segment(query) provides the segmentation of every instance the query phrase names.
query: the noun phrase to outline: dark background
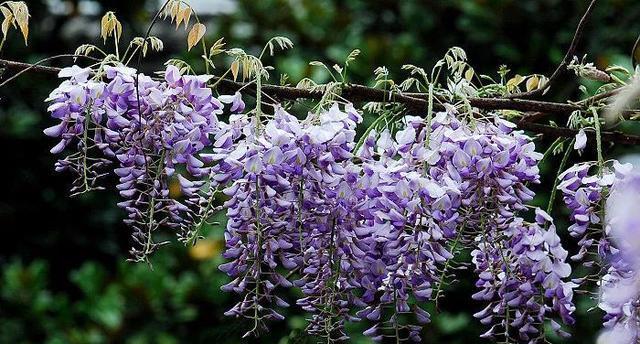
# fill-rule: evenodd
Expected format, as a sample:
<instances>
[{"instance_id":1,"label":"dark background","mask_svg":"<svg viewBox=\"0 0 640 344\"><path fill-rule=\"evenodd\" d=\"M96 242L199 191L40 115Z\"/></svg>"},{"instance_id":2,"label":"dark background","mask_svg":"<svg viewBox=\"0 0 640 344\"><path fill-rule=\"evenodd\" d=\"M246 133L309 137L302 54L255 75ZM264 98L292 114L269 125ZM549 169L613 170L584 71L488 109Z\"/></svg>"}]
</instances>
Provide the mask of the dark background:
<instances>
[{"instance_id":1,"label":"dark background","mask_svg":"<svg viewBox=\"0 0 640 344\"><path fill-rule=\"evenodd\" d=\"M152 259L153 271L146 265L126 262L129 245L129 231L121 223L122 212L114 206L118 196L110 190L70 199L67 192L71 177L53 172L54 157L47 151L56 143L42 134L43 129L55 123L47 115L44 100L58 82L53 76L29 73L0 90L0 315L0 343L163 343L196 342L238 343L248 324L222 316L236 298L218 289L228 278L217 270L222 247L222 226L207 227L207 239L189 250L176 243L159 251ZM277 72L288 73L294 83L304 77L326 78L307 65L311 59L340 64L351 50L358 47L363 52L350 69L350 82L369 83L375 67L386 65L398 81L402 76L400 66L410 63L428 68L453 45L464 48L477 72L494 75L499 65L506 64L517 73L550 73L563 56L587 1L549 0L388 1L354 0L228 0L230 12L204 15L209 45L224 35L228 47L238 46L256 54L270 37L281 34L294 40L295 48L266 61L276 66ZM90 42L103 47L99 34L100 15L112 9L124 25L124 41L142 35L159 5L157 1L63 1L27 0L32 13L29 46L25 48L16 31L11 32L6 48L0 53L3 58L30 62L59 53L72 53L79 44ZM578 53L586 54L602 68L612 63L630 66L628 54L640 30L640 4L635 0L611 0L599 2ZM470 316L483 307L470 299L472 281L462 281L449 292L433 322L424 331L427 343L473 343L484 329ZM161 69L163 61L173 56L195 61L201 52L186 53L186 31L175 32L168 24L159 24L154 31L165 43L165 52L152 54L142 65L145 72ZM273 324L261 343L315 342L303 334L304 315L292 306L285 321ZM600 325L600 312L585 313L594 303L586 296L578 298L578 319L572 343L593 342ZM566 74L550 96L560 100L579 97L576 76ZM544 205L560 158L556 156L542 166L544 188L539 187L538 205ZM351 332L355 341L368 342L359 335L364 325L355 324ZM559 202L553 212L558 218L566 214ZM52 62L60 67L72 63L69 59ZM566 236L566 224L558 220L561 235ZM588 148L581 159L589 159L594 153ZM218 9L220 1L210 0L209 7ZM66 10L52 12L51 3ZM544 150L549 141L541 141L540 150ZM612 155L625 151L606 151Z\"/></svg>"}]
</instances>

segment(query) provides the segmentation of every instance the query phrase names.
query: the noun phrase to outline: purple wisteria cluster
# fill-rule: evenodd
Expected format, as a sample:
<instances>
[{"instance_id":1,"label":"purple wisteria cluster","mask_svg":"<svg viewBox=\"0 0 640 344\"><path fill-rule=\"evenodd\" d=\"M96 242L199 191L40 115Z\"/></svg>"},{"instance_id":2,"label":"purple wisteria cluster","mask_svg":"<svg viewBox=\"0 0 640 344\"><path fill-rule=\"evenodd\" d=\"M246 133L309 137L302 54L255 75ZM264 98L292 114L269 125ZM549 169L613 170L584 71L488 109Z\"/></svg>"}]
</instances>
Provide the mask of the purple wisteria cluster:
<instances>
[{"instance_id":1,"label":"purple wisteria cluster","mask_svg":"<svg viewBox=\"0 0 640 344\"><path fill-rule=\"evenodd\" d=\"M602 199L602 194L604 190L612 185L615 179L615 174L610 171L600 174L590 175L589 171L594 171L595 163L581 163L573 166L562 173L558 177L561 181L557 188L562 192L564 202L571 212L570 219L572 223L568 229L569 232L572 237L579 239L578 243L580 248L579 252L570 258L577 261L581 261L593 246L597 246L597 250L601 256L607 256L606 250L609 246L605 236L602 236L602 231L597 229L590 230L592 226L596 226L601 224L600 203ZM591 264L593 261L587 261L586 264Z\"/></svg>"},{"instance_id":2,"label":"purple wisteria cluster","mask_svg":"<svg viewBox=\"0 0 640 344\"><path fill-rule=\"evenodd\" d=\"M56 163L56 170L71 170L77 174L79 183L73 190L87 191L94 187L97 178L105 173L98 169L104 166L107 157L119 165L113 171L119 178L117 189L124 200L117 204L129 214L124 221L134 229L133 238L136 244L132 250L133 260L144 260L159 244L152 241L152 233L161 226L175 227L184 222L185 216L191 217L189 205L199 200L188 199L183 203L178 200L169 198L168 180L174 175L177 165L183 166L190 175L197 177L207 174L208 170L198 156L199 152L211 144L209 138L219 129L217 115L222 113L223 104L212 95L212 91L206 84L209 77L181 75L175 66L168 66L162 80L156 80L126 67L104 67L102 78L88 78L94 73L89 69L75 66L61 70L60 77L67 78L49 97L51 103L49 110L53 117L61 120L60 124L45 130L45 134L61 138L60 142L52 149L52 153L60 153L69 145L77 142L77 150ZM190 182L183 176L177 176L185 189L202 185L202 181ZM91 156L92 150L103 156L96 158Z\"/></svg>"},{"instance_id":3,"label":"purple wisteria cluster","mask_svg":"<svg viewBox=\"0 0 640 344\"><path fill-rule=\"evenodd\" d=\"M607 231L616 247L616 253L607 257L610 265L601 282L599 306L605 312L604 323L605 330L599 339L603 342L637 343L640 339L640 217L637 213L637 206L640 201L640 175L636 173L630 173L625 169L626 175L619 178L611 189L610 195L606 203L606 225Z\"/></svg>"},{"instance_id":4,"label":"purple wisteria cluster","mask_svg":"<svg viewBox=\"0 0 640 344\"><path fill-rule=\"evenodd\" d=\"M640 266L638 235L640 220L635 209L639 200L640 176L631 172L633 167L629 164L622 164L614 160L610 166L593 162L574 165L559 176L562 181L557 188L563 192L565 202L570 210L573 223L570 228L570 234L579 239L580 252L571 258L584 261L583 265L593 267L595 259L584 259L588 255L595 255L599 260L595 274L600 288L597 305L604 313L604 331L599 338L599 342L608 343L636 343L640 338L640 309L640 279L638 273ZM584 278L577 280L582 282L588 279Z\"/></svg>"},{"instance_id":5,"label":"purple wisteria cluster","mask_svg":"<svg viewBox=\"0 0 640 344\"><path fill-rule=\"evenodd\" d=\"M544 225L552 219L541 210L536 210L536 223L527 223L518 215L527 209L525 204L533 199L534 194L526 184L539 182L538 162L541 157L528 137L514 130L514 125L496 117L493 122L478 122L473 126L465 125L454 118L441 114L434 125L435 147L439 147L439 160L430 171L431 175L446 172L458 187L460 205L457 210L460 215L458 229L464 237L471 238L472 257L479 278L475 285L481 290L473 295L474 299L489 302L483 311L474 314L484 324L493 326L482 336L529 341L540 337L540 328L553 311L560 316L565 323L572 323L571 313L575 310L572 301L573 285L566 281L572 270L565 262L567 252L563 249L552 225L547 230ZM552 326L559 334L564 334L557 323L551 319Z\"/></svg>"},{"instance_id":6,"label":"purple wisteria cluster","mask_svg":"<svg viewBox=\"0 0 640 344\"><path fill-rule=\"evenodd\" d=\"M48 110L53 118L60 120L58 124L43 130L47 136L58 138L61 140L49 151L54 154L59 154L69 146L73 146L74 151L58 161L55 166L56 171L68 170L73 172L76 177L71 190L72 194L78 194L94 189L99 189L98 179L104 176L103 168L111 162L107 159L103 158L101 153L95 155L95 151L108 149L108 145L104 141L104 137L99 126L94 124L101 122L106 112L103 106L104 100L105 84L90 79L90 70L75 66L63 69L58 75L62 78L67 78L45 100L51 102Z\"/></svg>"},{"instance_id":7,"label":"purple wisteria cluster","mask_svg":"<svg viewBox=\"0 0 640 344\"><path fill-rule=\"evenodd\" d=\"M566 324L572 324L574 284L567 281L572 271L550 215L538 209L533 212L527 205L535 195L527 185L539 183L538 161L542 158L529 138L511 123L489 113L484 119L465 118L452 109L426 118L407 116L384 128L371 128L357 145L355 132L363 117L351 104L335 104L298 118L277 105L267 111L246 111L240 93L215 97L207 83L210 76L181 75L176 67L168 66L162 78L151 78L124 66L106 66L97 71L75 67L64 69L60 76L67 79L50 95L50 113L61 122L44 133L61 139L51 152L72 151L56 164L56 169L76 172L75 193L98 188L97 179L107 173L106 164L113 163L127 223L134 229L133 260L142 261L160 245L151 238L160 226L175 229L180 240L191 245L198 237L199 230L217 210L226 210L225 263L219 267L232 278L222 289L239 294L242 299L225 314L252 320L247 336L268 330L267 321L284 319L281 310L293 303L310 314L307 332L331 342L347 341L346 322L363 321L370 324L364 334L376 341L421 341L421 332L432 316L426 310L455 279L456 266L472 264L477 275L476 292L471 298L479 302L476 318L489 329L482 337L533 342L543 337L545 324L565 336L557 317ZM606 178L589 179L581 168L564 173L562 187L576 223L570 231L582 236L597 218L594 210ZM292 302L281 292L288 288L298 288L302 296ZM172 179L181 186L181 196L175 199L168 191ZM461 249L471 253L471 262L462 262ZM227 104L227 121L219 120Z\"/></svg>"},{"instance_id":8,"label":"purple wisteria cluster","mask_svg":"<svg viewBox=\"0 0 640 344\"><path fill-rule=\"evenodd\" d=\"M446 173L430 175L429 170L440 160L439 153L431 149L427 141L431 136L424 120L416 117L405 117L405 128L396 132L394 137L387 129L379 134L373 129L356 154L362 163L357 168L359 177L354 180L353 188L360 199L355 210L360 214L357 229L358 240L365 253L362 257L368 268L357 272L364 293L360 299L363 309L356 314L376 323L364 333L378 340L400 334L401 339L420 340L421 325L430 321L430 315L423 308L425 302L433 300L435 288L441 280L441 273L446 262L453 257L445 243L449 239L454 240L459 215L457 209L460 203L458 185ZM415 321L408 320L410 314Z\"/></svg>"},{"instance_id":9,"label":"purple wisteria cluster","mask_svg":"<svg viewBox=\"0 0 640 344\"><path fill-rule=\"evenodd\" d=\"M273 292L278 287L299 286L305 295L295 303L313 314L307 331L334 341L347 339L343 326L346 320L362 319L374 324L364 333L379 342L389 336L402 340L420 341L421 326L431 320L424 308L425 302L434 301L434 290L442 288L452 254L449 243L472 245L480 279L477 284L481 291L473 298L491 303L479 316L484 324L495 323L487 337L500 327L505 329L496 335L526 339L535 337L553 310L567 323L571 323L573 285L565 281L571 271L554 228L544 229L542 223L529 224L517 216L534 196L525 184L539 181L537 163L540 158L529 138L513 129L511 123L498 119L466 125L450 113L438 113L430 124L418 117L405 116L403 127L395 132L371 130L358 151L353 153L356 124L361 120L358 114L349 104L343 112L336 104L327 111L310 115L302 122L279 107L266 125L244 116L234 117L226 128L218 133L213 156L218 163L211 171L211 179L227 186L224 192L232 198L225 204L229 221L226 232L227 250L224 256L232 261L220 267L235 279L223 289L243 293L243 300L227 313L254 319L253 332L265 326L262 320L283 318L273 307L288 305ZM481 262L482 256L491 261L491 273ZM290 281L291 274L302 278Z\"/></svg>"},{"instance_id":10,"label":"purple wisteria cluster","mask_svg":"<svg viewBox=\"0 0 640 344\"><path fill-rule=\"evenodd\" d=\"M557 312L565 324L573 324L572 313L575 309L572 302L574 283L565 281L571 272L571 266L565 262L568 253L561 245L550 216L540 209L536 209L536 222L528 223L517 217L508 223L500 235L494 231L481 237L477 248L472 254L480 278L477 285L483 289L474 295L475 299L491 301L487 307L474 315L484 323L491 323L496 316L500 318L505 337L509 336L509 327L517 330L519 340L529 342L542 340L544 336L540 331L550 312ZM553 330L562 337L569 336L553 318L550 323ZM496 324L482 336L495 336Z\"/></svg>"},{"instance_id":11,"label":"purple wisteria cluster","mask_svg":"<svg viewBox=\"0 0 640 344\"><path fill-rule=\"evenodd\" d=\"M265 320L283 318L271 306L287 306L286 302L274 295L274 288L296 286L301 288L305 296L297 301L298 305L313 314L309 328L311 334L326 335L329 339L344 338L343 323L348 316L348 291L353 287L345 277L356 261L352 259L355 243L351 218L352 192L346 181L355 137L355 127L361 120L360 114L348 105L343 112L335 104L330 110L313 116L302 122L281 108L276 108L273 117L265 124L244 116L236 116L217 134L211 158L218 163L211 171L211 180L225 186L224 193L231 198L223 205L227 210L228 224L225 234L227 249L224 256L232 261L219 267L235 279L222 289L245 294L243 299L226 314L252 318L255 323L252 331L259 330ZM298 280L291 282L281 271L297 272Z\"/></svg>"},{"instance_id":12,"label":"purple wisteria cluster","mask_svg":"<svg viewBox=\"0 0 640 344\"><path fill-rule=\"evenodd\" d=\"M564 202L571 212L570 217L571 224L568 229L570 235L578 240L579 252L570 258L576 261L582 261L587 268L595 265L595 259L584 259L590 255L598 257L606 262L610 256L617 255L618 249L612 245L609 234L603 224L605 213L604 202L608 196L609 190L629 172L630 166L613 161L612 168L601 166L594 162L587 162L574 165L562 173L558 177L561 181L558 185L558 189L562 192Z\"/></svg>"}]
</instances>

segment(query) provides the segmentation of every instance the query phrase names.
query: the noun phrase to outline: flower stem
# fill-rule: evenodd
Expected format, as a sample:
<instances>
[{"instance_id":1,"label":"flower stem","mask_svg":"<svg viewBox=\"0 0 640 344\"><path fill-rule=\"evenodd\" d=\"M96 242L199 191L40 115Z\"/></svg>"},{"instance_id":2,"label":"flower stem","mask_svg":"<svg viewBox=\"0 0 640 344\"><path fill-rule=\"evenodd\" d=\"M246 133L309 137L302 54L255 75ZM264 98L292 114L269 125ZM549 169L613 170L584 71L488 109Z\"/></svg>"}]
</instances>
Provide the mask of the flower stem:
<instances>
[{"instance_id":1,"label":"flower stem","mask_svg":"<svg viewBox=\"0 0 640 344\"><path fill-rule=\"evenodd\" d=\"M602 150L602 140L601 135L600 120L596 108L591 108L592 113L594 118L594 124L596 135L597 152L598 162L598 173L601 177L603 171L604 163L603 155Z\"/></svg>"},{"instance_id":2,"label":"flower stem","mask_svg":"<svg viewBox=\"0 0 640 344\"><path fill-rule=\"evenodd\" d=\"M575 138L570 141L570 143L566 149L558 169L558 172L554 180L553 186L551 190L551 194L549 200L546 211L549 215L551 213L555 200L557 193L558 180L559 180L558 176L563 172L569 157L571 156L572 148L575 142Z\"/></svg>"}]
</instances>

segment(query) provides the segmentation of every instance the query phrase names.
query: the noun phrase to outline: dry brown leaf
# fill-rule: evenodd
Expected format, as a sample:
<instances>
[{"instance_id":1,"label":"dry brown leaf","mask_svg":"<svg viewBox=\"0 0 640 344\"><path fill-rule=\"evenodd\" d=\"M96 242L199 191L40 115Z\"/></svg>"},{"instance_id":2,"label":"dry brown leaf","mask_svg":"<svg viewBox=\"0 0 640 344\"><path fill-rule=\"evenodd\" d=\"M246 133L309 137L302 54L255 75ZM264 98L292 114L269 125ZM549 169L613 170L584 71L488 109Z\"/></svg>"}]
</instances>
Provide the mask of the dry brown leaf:
<instances>
[{"instance_id":1,"label":"dry brown leaf","mask_svg":"<svg viewBox=\"0 0 640 344\"><path fill-rule=\"evenodd\" d=\"M29 9L25 2L21 1L6 1L0 8L4 17L1 28L4 37L6 37L10 27L12 25L20 30L23 36L26 45L28 44L29 26L28 28L29 20Z\"/></svg>"},{"instance_id":2,"label":"dry brown leaf","mask_svg":"<svg viewBox=\"0 0 640 344\"><path fill-rule=\"evenodd\" d=\"M0 6L0 10L4 16L4 19L2 23L2 32L4 37L6 37L9 29L10 25L14 23L14 18L12 12L7 8L3 6Z\"/></svg>"},{"instance_id":3,"label":"dry brown leaf","mask_svg":"<svg viewBox=\"0 0 640 344\"><path fill-rule=\"evenodd\" d=\"M123 29L122 25L117 18L114 12L109 11L103 16L101 20L101 36L106 44L107 37L114 36L117 42L121 37Z\"/></svg>"},{"instance_id":4,"label":"dry brown leaf","mask_svg":"<svg viewBox=\"0 0 640 344\"><path fill-rule=\"evenodd\" d=\"M182 22L183 20L183 11L181 10L180 9L176 15L176 19L175 21L176 27L176 31ZM173 20L172 21L173 23Z\"/></svg>"},{"instance_id":5,"label":"dry brown leaf","mask_svg":"<svg viewBox=\"0 0 640 344\"><path fill-rule=\"evenodd\" d=\"M109 27L110 27L109 13L107 13L102 17L101 22L101 36L103 39L105 43L108 36L109 31L110 31Z\"/></svg>"},{"instance_id":6,"label":"dry brown leaf","mask_svg":"<svg viewBox=\"0 0 640 344\"><path fill-rule=\"evenodd\" d=\"M508 91L510 92L516 89L516 88L524 79L524 77L520 75L515 75L514 77L507 81L506 86Z\"/></svg>"},{"instance_id":7,"label":"dry brown leaf","mask_svg":"<svg viewBox=\"0 0 640 344\"><path fill-rule=\"evenodd\" d=\"M245 63L242 64L243 69L242 74L243 81L249 77L250 75L250 68L249 64L245 59Z\"/></svg>"},{"instance_id":8,"label":"dry brown leaf","mask_svg":"<svg viewBox=\"0 0 640 344\"><path fill-rule=\"evenodd\" d=\"M473 68L469 68L465 73L465 78L467 81L471 81L474 76L475 73Z\"/></svg>"},{"instance_id":9,"label":"dry brown leaf","mask_svg":"<svg viewBox=\"0 0 640 344\"><path fill-rule=\"evenodd\" d=\"M189 24L192 12L191 7L187 7L182 11L182 15L185 28L185 31Z\"/></svg>"},{"instance_id":10,"label":"dry brown leaf","mask_svg":"<svg viewBox=\"0 0 640 344\"><path fill-rule=\"evenodd\" d=\"M23 2L18 2L17 8L14 12L15 19L19 27L24 39L26 45L28 44L27 39L28 41L29 29L28 25L29 21L29 13L27 5Z\"/></svg>"},{"instance_id":11,"label":"dry brown leaf","mask_svg":"<svg viewBox=\"0 0 640 344\"><path fill-rule=\"evenodd\" d=\"M180 6L181 6L180 2L176 1L173 1L170 6L170 14L171 22L173 22L177 17L180 11Z\"/></svg>"},{"instance_id":12,"label":"dry brown leaf","mask_svg":"<svg viewBox=\"0 0 640 344\"><path fill-rule=\"evenodd\" d=\"M194 24L188 35L188 50L192 50L190 49L195 46L203 37L206 31L206 26L200 23L195 23L197 24Z\"/></svg>"},{"instance_id":13,"label":"dry brown leaf","mask_svg":"<svg viewBox=\"0 0 640 344\"><path fill-rule=\"evenodd\" d=\"M115 22L116 36L118 41L120 40L122 33L123 29L121 24L114 16Z\"/></svg>"},{"instance_id":14,"label":"dry brown leaf","mask_svg":"<svg viewBox=\"0 0 640 344\"><path fill-rule=\"evenodd\" d=\"M210 56L214 56L219 54L223 52L224 50L224 45L227 43L224 43L224 37L223 37L219 39L211 46L209 54Z\"/></svg>"},{"instance_id":15,"label":"dry brown leaf","mask_svg":"<svg viewBox=\"0 0 640 344\"><path fill-rule=\"evenodd\" d=\"M178 11L176 17L176 30L178 29L180 25L184 22L185 29L187 28L190 20L191 14L192 12L191 7L188 6Z\"/></svg>"},{"instance_id":16,"label":"dry brown leaf","mask_svg":"<svg viewBox=\"0 0 640 344\"><path fill-rule=\"evenodd\" d=\"M231 65L230 68L235 82L237 79L237 78L239 70L239 64L240 64L238 60L234 60Z\"/></svg>"},{"instance_id":17,"label":"dry brown leaf","mask_svg":"<svg viewBox=\"0 0 640 344\"><path fill-rule=\"evenodd\" d=\"M539 84L539 80L538 76L534 75L534 76L529 77L526 83L526 88L528 92L532 91L538 88Z\"/></svg>"}]
</instances>

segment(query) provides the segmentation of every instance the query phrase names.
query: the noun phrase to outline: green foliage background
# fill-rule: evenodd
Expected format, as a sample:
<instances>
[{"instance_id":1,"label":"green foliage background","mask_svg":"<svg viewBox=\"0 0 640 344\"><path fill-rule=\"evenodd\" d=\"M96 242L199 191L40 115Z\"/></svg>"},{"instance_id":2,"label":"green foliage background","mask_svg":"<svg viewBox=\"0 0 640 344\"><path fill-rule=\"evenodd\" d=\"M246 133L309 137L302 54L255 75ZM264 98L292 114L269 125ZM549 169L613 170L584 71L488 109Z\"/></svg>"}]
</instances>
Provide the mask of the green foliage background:
<instances>
[{"instance_id":1,"label":"green foliage background","mask_svg":"<svg viewBox=\"0 0 640 344\"><path fill-rule=\"evenodd\" d=\"M67 198L68 176L53 174L54 157L47 153L53 142L40 133L54 122L47 118L43 101L56 84L55 78L30 73L0 91L0 254L0 343L164 343L199 342L238 343L247 324L222 315L235 299L218 289L227 279L219 270L223 225L207 227L206 240L194 250L176 244L157 253L152 260L154 269L126 262L129 241L127 229L120 222L121 213L115 206L117 196L112 192L97 193L74 199ZM223 35L230 46L239 46L256 53L274 34L290 37L297 46L269 61L295 82L308 75L320 80L327 77L307 65L309 61L341 62L354 47L363 50L348 76L352 82L369 83L374 69L385 64L400 80L400 65L410 63L429 68L453 44L464 48L478 73L493 74L501 63L520 73L548 73L559 62L586 5L585 1L551 0L458 0L443 1L413 0L239 0L237 11L229 15L217 15L206 19L210 43ZM48 13L44 0L27 0L32 13L30 46L23 48L17 36L12 36L1 57L31 62L54 54L72 52L80 43L98 43L99 17L55 16ZM607 0L599 3L580 50L602 66L612 62L629 65L627 54L640 30L640 7L636 0ZM449 292L431 326L425 329L425 343L476 343L482 329L470 315L482 306L469 298L473 285L462 280ZM125 36L142 35L157 5L148 1L102 1L102 11L114 10L125 26ZM168 57L181 57L197 63L198 53L186 54L186 32L175 33L168 25L159 25L154 33L165 40L166 52L152 55L142 68L148 72L158 69ZM292 307L285 322L273 324L268 334L256 343L306 343L315 341L302 333L305 317ZM599 328L599 313L585 314L592 303L587 296L579 298L578 323L572 343L592 342ZM557 98L578 97L575 77L568 75L553 93ZM542 168L544 186L550 187L559 158L555 157ZM352 332L354 342L367 342L359 335L364 325L354 324ZM546 203L547 191L539 187L538 204ZM566 236L566 225L559 223L560 231ZM557 206L556 216L564 212ZM77 5L81 0L67 2Z\"/></svg>"}]
</instances>

